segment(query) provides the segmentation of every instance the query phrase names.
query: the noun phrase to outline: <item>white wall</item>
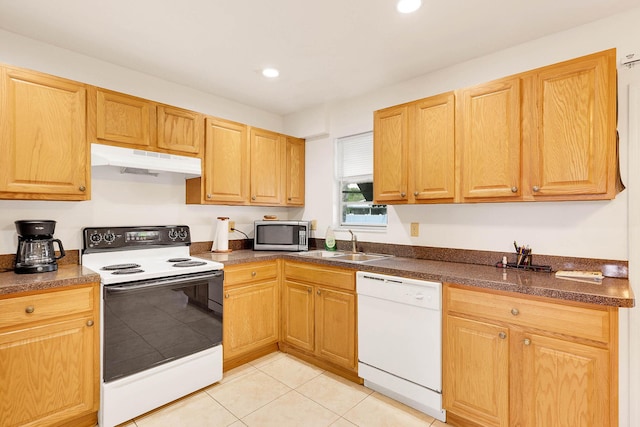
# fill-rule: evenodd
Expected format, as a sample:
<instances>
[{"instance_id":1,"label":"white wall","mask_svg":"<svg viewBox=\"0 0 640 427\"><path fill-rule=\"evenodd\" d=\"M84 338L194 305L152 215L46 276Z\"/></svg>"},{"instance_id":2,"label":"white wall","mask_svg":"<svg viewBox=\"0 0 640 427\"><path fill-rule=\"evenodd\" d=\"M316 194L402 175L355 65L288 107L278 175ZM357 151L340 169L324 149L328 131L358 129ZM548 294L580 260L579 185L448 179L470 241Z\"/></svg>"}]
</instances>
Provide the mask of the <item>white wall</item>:
<instances>
[{"instance_id":1,"label":"white wall","mask_svg":"<svg viewBox=\"0 0 640 427\"><path fill-rule=\"evenodd\" d=\"M236 221L236 227L249 234L252 230L252 222L266 214L275 214L282 218L299 213L299 209L185 205L184 176L167 174L154 177L121 175L114 169L94 168L92 174L92 200L84 202L0 201L0 254L15 253L17 238L13 221L21 219L51 219L57 221L55 236L61 239L66 249L78 249L82 247L81 228L85 226L188 224L191 228L193 241L213 240L214 224L216 216L227 216ZM137 72L0 30L0 62L32 69L115 90L220 117L281 132L283 117ZM232 233L231 239L245 238L239 233Z\"/></svg>"},{"instance_id":2,"label":"white wall","mask_svg":"<svg viewBox=\"0 0 640 427\"><path fill-rule=\"evenodd\" d=\"M389 227L385 233L358 232L360 240L441 247L502 251L511 251L514 240L531 246L535 253L556 255L627 260L627 207L628 191L624 191L611 201L584 202L511 203L410 206L393 206L389 208ZM327 188L326 179L330 175L333 158L333 145L336 138L373 129L373 110L488 81L523 71L614 47L618 49L618 58L631 51L640 54L640 9L560 33L431 73L409 81L320 109L316 109L285 117L285 132L292 128L304 136L301 124L312 123L311 134L319 135L318 123L327 122L326 134L307 141L307 199L303 217L318 219L318 236L323 236L327 226L333 223L336 216L329 198L334 198L334 189ZM640 81L640 65L632 69L619 66L619 118L621 171L624 181L627 176L628 119L627 89L628 83ZM409 228L411 222L420 222L420 238L410 237ZM347 238L346 233L338 233L338 238Z\"/></svg>"}]
</instances>

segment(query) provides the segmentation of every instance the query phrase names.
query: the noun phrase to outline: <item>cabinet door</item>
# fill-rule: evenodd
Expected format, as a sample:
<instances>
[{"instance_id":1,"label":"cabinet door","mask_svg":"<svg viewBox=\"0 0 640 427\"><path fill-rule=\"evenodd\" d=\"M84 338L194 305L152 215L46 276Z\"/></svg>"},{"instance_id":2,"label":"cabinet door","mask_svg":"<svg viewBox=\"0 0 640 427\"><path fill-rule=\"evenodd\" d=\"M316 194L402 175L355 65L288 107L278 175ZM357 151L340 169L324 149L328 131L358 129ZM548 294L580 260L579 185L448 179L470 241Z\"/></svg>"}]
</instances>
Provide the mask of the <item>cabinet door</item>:
<instances>
[{"instance_id":1,"label":"cabinet door","mask_svg":"<svg viewBox=\"0 0 640 427\"><path fill-rule=\"evenodd\" d=\"M457 100L458 112L456 119L458 124L456 139L456 147L460 170L460 186L462 200L468 202L499 198L514 199L520 196L521 159L520 154L521 139L520 130L520 81L518 77L510 77L459 91Z\"/></svg>"},{"instance_id":2,"label":"cabinet door","mask_svg":"<svg viewBox=\"0 0 640 427\"><path fill-rule=\"evenodd\" d=\"M609 426L610 402L610 379L609 358L607 350L559 339L531 334L523 334L516 344L523 353L522 378L520 378L523 398L523 408L513 408L514 415L519 414L526 419L516 425L557 427L564 426Z\"/></svg>"},{"instance_id":3,"label":"cabinet door","mask_svg":"<svg viewBox=\"0 0 640 427\"><path fill-rule=\"evenodd\" d=\"M306 285L286 280L284 285L283 306L283 340L287 343L298 348L310 351L314 351L315 338L314 331L314 286Z\"/></svg>"},{"instance_id":4,"label":"cabinet door","mask_svg":"<svg viewBox=\"0 0 640 427\"><path fill-rule=\"evenodd\" d=\"M206 139L204 169L203 173L205 202L217 203L248 204L249 176L249 147L247 129L246 125L214 118L207 118L205 135Z\"/></svg>"},{"instance_id":5,"label":"cabinet door","mask_svg":"<svg viewBox=\"0 0 640 427\"><path fill-rule=\"evenodd\" d=\"M537 131L537 137L531 143L531 190L535 199L547 196L574 195L600 195L604 198L614 198L616 136L616 90L615 51L608 51L604 54L597 54L545 68L535 76L534 99L526 102L537 106L533 129Z\"/></svg>"},{"instance_id":6,"label":"cabinet door","mask_svg":"<svg viewBox=\"0 0 640 427\"><path fill-rule=\"evenodd\" d=\"M415 201L448 200L452 201L455 195L454 188L455 179L454 150L455 145L454 94L451 92L419 101L413 106L411 124L413 131L411 141L413 154L410 161L412 176L410 190Z\"/></svg>"},{"instance_id":7,"label":"cabinet door","mask_svg":"<svg viewBox=\"0 0 640 427\"><path fill-rule=\"evenodd\" d=\"M446 319L446 333L444 337L444 367L443 400L444 407L458 415L484 426L509 426L509 332L507 328L492 324L448 315Z\"/></svg>"},{"instance_id":8,"label":"cabinet door","mask_svg":"<svg viewBox=\"0 0 640 427\"><path fill-rule=\"evenodd\" d=\"M96 352L97 324L89 323L95 321L90 316L29 328L0 333L0 426L33 425L52 425L71 420L76 416L96 411L98 399L97 364L98 356Z\"/></svg>"},{"instance_id":9,"label":"cabinet door","mask_svg":"<svg viewBox=\"0 0 640 427\"><path fill-rule=\"evenodd\" d=\"M148 149L155 145L156 118L155 105L148 100L97 88L95 96L96 106L96 135L99 142L127 145Z\"/></svg>"},{"instance_id":10,"label":"cabinet door","mask_svg":"<svg viewBox=\"0 0 640 427\"><path fill-rule=\"evenodd\" d=\"M353 370L356 365L356 342L355 337L356 329L355 294L321 288L317 288L316 295L315 319L316 331L316 353L321 357L326 360Z\"/></svg>"},{"instance_id":11,"label":"cabinet door","mask_svg":"<svg viewBox=\"0 0 640 427\"><path fill-rule=\"evenodd\" d=\"M196 155L200 154L204 132L204 119L202 115L198 113L182 109L164 105L157 105L157 147L169 151Z\"/></svg>"},{"instance_id":12,"label":"cabinet door","mask_svg":"<svg viewBox=\"0 0 640 427\"><path fill-rule=\"evenodd\" d=\"M286 204L292 206L304 206L305 200L305 140L291 137L286 137L286 160L285 164L286 184Z\"/></svg>"},{"instance_id":13,"label":"cabinet door","mask_svg":"<svg viewBox=\"0 0 640 427\"><path fill-rule=\"evenodd\" d=\"M250 133L250 195L250 204L277 205L282 203L283 180L284 142L282 136L276 133L255 128L251 128Z\"/></svg>"},{"instance_id":14,"label":"cabinet door","mask_svg":"<svg viewBox=\"0 0 640 427\"><path fill-rule=\"evenodd\" d=\"M13 198L61 200L85 200L89 199L90 167L86 128L86 87L79 83L39 73L8 67L0 67L0 177L0 198Z\"/></svg>"},{"instance_id":15,"label":"cabinet door","mask_svg":"<svg viewBox=\"0 0 640 427\"><path fill-rule=\"evenodd\" d=\"M376 203L406 203L408 199L408 151L409 131L408 122L409 110L407 105L401 105L374 112L374 199Z\"/></svg>"},{"instance_id":16,"label":"cabinet door","mask_svg":"<svg viewBox=\"0 0 640 427\"><path fill-rule=\"evenodd\" d=\"M225 360L278 341L279 335L279 297L277 280L268 281L248 286L233 288L225 291L223 333L223 347Z\"/></svg>"}]
</instances>

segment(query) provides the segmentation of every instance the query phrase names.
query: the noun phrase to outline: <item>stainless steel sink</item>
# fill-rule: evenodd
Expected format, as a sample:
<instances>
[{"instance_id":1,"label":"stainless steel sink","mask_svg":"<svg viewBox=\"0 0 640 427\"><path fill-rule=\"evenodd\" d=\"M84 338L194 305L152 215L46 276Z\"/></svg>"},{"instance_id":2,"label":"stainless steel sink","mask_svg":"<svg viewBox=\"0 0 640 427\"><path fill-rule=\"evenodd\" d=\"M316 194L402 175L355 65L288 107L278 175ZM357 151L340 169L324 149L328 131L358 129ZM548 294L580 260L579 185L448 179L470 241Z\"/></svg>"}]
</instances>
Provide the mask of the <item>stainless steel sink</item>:
<instances>
[{"instance_id":1,"label":"stainless steel sink","mask_svg":"<svg viewBox=\"0 0 640 427\"><path fill-rule=\"evenodd\" d=\"M305 257L322 258L329 258L346 262L361 263L392 257L392 255L378 254L358 252L333 251L319 250L311 250L313 251L295 253L297 255Z\"/></svg>"},{"instance_id":2,"label":"stainless steel sink","mask_svg":"<svg viewBox=\"0 0 640 427\"><path fill-rule=\"evenodd\" d=\"M351 262L361 263L365 262L378 260L391 257L391 255L380 254L364 253L344 253L344 254L336 256L333 259Z\"/></svg>"},{"instance_id":3,"label":"stainless steel sink","mask_svg":"<svg viewBox=\"0 0 640 427\"><path fill-rule=\"evenodd\" d=\"M325 258L333 258L345 254L345 252L339 251L314 250L311 251L294 253L298 255L306 257Z\"/></svg>"}]
</instances>

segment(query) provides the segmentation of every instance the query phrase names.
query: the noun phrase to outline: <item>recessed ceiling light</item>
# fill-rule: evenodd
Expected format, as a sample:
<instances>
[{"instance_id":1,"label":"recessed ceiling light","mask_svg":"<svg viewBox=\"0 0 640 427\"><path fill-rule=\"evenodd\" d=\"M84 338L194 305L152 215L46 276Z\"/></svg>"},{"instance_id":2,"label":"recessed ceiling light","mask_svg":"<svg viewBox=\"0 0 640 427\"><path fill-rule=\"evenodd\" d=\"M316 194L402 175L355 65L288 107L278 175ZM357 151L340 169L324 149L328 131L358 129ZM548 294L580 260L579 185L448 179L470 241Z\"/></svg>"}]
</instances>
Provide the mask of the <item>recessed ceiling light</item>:
<instances>
[{"instance_id":1,"label":"recessed ceiling light","mask_svg":"<svg viewBox=\"0 0 640 427\"><path fill-rule=\"evenodd\" d=\"M264 68L262 71L263 76L269 78L275 78L279 76L279 72L277 69L273 68Z\"/></svg>"},{"instance_id":2,"label":"recessed ceiling light","mask_svg":"<svg viewBox=\"0 0 640 427\"><path fill-rule=\"evenodd\" d=\"M416 11L421 7L422 1L420 0L399 0L397 4L397 9L400 13L404 13L406 14L411 13Z\"/></svg>"}]
</instances>

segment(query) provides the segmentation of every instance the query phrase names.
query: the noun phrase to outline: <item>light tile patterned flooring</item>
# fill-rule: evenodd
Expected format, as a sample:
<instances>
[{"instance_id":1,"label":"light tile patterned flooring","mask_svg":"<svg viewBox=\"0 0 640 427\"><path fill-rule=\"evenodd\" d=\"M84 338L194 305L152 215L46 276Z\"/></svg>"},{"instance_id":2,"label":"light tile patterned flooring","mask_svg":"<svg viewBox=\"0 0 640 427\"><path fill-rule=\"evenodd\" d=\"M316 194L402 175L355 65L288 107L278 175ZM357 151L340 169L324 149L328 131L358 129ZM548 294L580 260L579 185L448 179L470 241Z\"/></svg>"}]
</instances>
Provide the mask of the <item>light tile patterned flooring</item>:
<instances>
[{"instance_id":1,"label":"light tile patterned flooring","mask_svg":"<svg viewBox=\"0 0 640 427\"><path fill-rule=\"evenodd\" d=\"M216 384L121 425L121 427L195 427L242 426L255 427L344 427L421 426L444 427L446 424L362 386L348 381L284 353L276 352L225 373L223 380Z\"/></svg>"}]
</instances>

